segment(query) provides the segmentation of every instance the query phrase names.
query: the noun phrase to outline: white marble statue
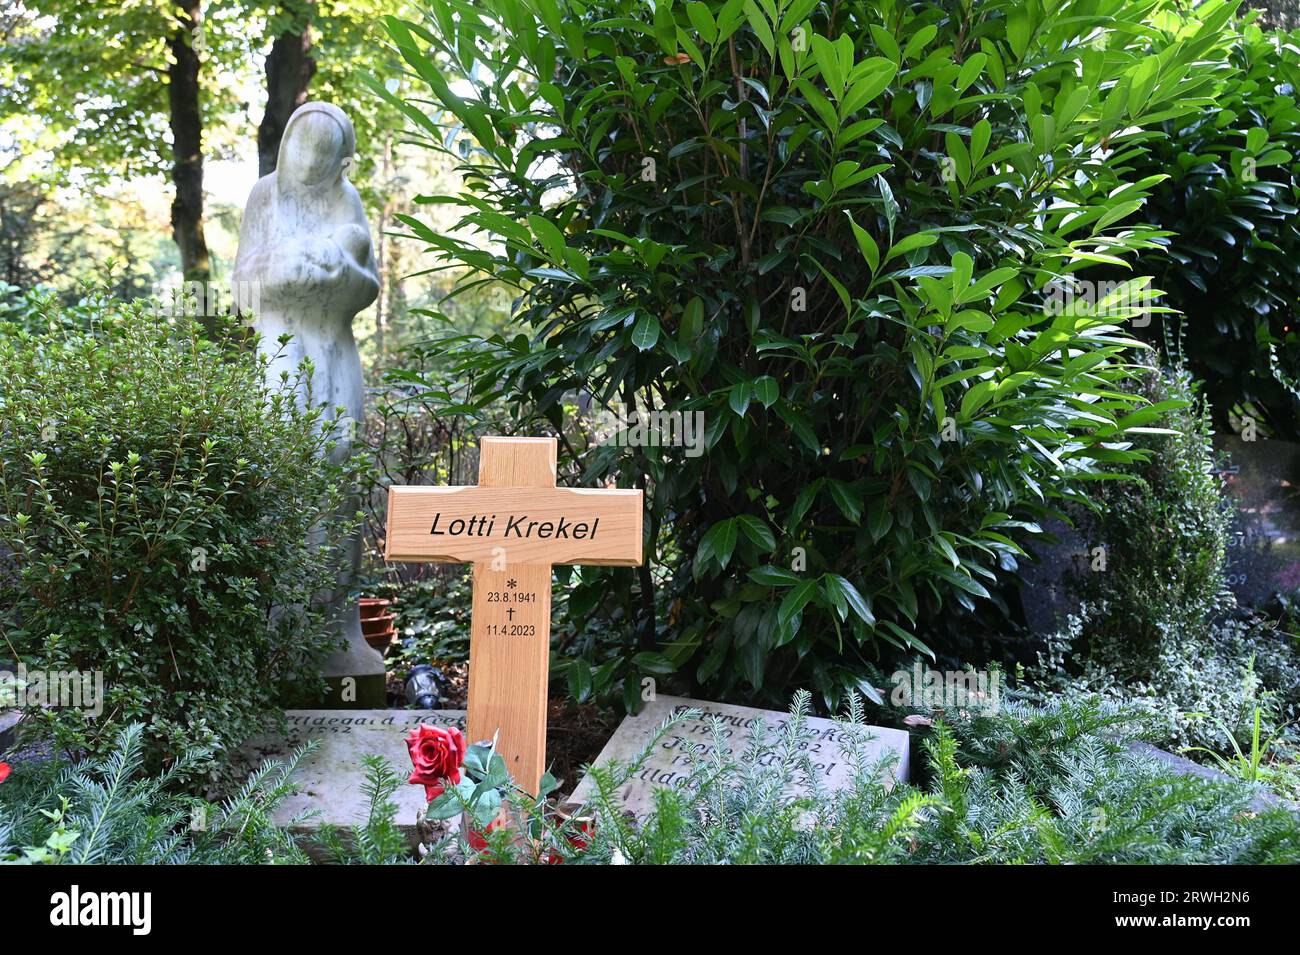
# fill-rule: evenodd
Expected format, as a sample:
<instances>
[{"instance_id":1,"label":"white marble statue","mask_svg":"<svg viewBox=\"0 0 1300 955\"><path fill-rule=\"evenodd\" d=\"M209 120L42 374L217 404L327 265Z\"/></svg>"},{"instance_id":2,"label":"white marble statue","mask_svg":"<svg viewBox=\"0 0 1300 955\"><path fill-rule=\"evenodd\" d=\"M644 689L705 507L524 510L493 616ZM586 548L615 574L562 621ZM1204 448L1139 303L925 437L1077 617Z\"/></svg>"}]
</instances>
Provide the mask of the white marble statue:
<instances>
[{"instance_id":1,"label":"white marble statue","mask_svg":"<svg viewBox=\"0 0 1300 955\"><path fill-rule=\"evenodd\" d=\"M340 440L332 456L339 462L351 454L352 430L364 420L364 392L361 366L352 330L353 317L376 299L379 287L370 232L360 197L346 176L355 152L355 133L350 119L334 105L312 102L297 108L287 123L279 149L277 169L255 183L245 209L233 279L234 298L243 313L253 312L262 352L276 356L267 374L274 384L285 369L293 375L304 358L312 361L311 403L345 410L337 425ZM348 557L331 612L335 629L347 646L324 663L327 678L353 677L362 705L383 706L383 660L362 639L357 602L346 595L360 559L360 541L357 535L345 544ZM282 335L291 336L287 347L279 343Z\"/></svg>"}]
</instances>

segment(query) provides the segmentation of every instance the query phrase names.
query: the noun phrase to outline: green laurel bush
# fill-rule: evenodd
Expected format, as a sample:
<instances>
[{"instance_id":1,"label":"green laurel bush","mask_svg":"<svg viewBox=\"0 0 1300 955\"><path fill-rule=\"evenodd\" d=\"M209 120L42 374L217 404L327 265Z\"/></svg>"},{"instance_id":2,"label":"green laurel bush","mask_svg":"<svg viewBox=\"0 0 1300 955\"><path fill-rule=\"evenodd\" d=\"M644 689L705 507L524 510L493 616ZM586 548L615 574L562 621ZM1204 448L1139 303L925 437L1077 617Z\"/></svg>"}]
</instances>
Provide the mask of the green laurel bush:
<instances>
[{"instance_id":1,"label":"green laurel bush","mask_svg":"<svg viewBox=\"0 0 1300 955\"><path fill-rule=\"evenodd\" d=\"M1300 36L1294 33L1265 33L1256 25L1242 25L1239 30L1225 30L1214 56L1228 67L1218 80L1211 108L1165 120L1142 156L1134 156L1131 177L1163 176L1138 218L1171 233L1137 258L1135 269L1153 275L1152 284L1165 291L1164 303L1182 314L1158 317L1140 333L1202 379L1218 425L1225 430L1233 414L1252 416L1260 427L1291 440L1300 439L1300 328L1293 319L1300 296L1300 217L1300 93Z\"/></svg>"},{"instance_id":2,"label":"green laurel bush","mask_svg":"<svg viewBox=\"0 0 1300 955\"><path fill-rule=\"evenodd\" d=\"M1080 482L1128 459L1127 432L1160 416L1125 390L1128 309L1049 308L1047 286L1092 264L1120 264L1158 237L1150 228L1118 224L1139 210L1156 180L1125 178L1153 126L1202 107L1221 66L1208 56L1233 11L1214 1L1153 48L1147 20L1178 16L1170 2L995 0L973 4L795 0L709 0L648 5L638 0L432 0L424 21L385 20L392 43L421 91L403 102L374 77L373 89L409 118L412 138L458 162L464 191L421 200L459 206L460 229L436 229L410 215L403 219L436 268L461 269L463 290L491 281L516 290L515 334L448 342L483 403L499 397L518 408L519 429L558 431L571 480L646 488L647 565L639 569L581 568L571 610L618 622L622 643L576 640L554 667L581 699L593 693L635 705L647 674L687 690L781 701L790 685L809 685L833 709L848 689L875 694L863 673L879 657L944 649L950 614L976 611L1014 571L1036 513L1079 493ZM596 442L568 411L577 402L705 415L703 450Z\"/></svg>"}]
</instances>

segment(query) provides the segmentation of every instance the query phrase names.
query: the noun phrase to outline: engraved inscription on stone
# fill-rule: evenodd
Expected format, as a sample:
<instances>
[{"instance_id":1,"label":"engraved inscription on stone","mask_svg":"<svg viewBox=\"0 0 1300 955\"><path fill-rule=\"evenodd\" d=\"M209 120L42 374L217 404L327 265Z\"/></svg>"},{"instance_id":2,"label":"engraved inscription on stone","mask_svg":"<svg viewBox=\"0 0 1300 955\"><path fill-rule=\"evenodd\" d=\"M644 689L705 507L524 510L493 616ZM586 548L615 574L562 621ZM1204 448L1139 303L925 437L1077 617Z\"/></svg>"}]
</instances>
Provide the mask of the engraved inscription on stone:
<instances>
[{"instance_id":1,"label":"engraved inscription on stone","mask_svg":"<svg viewBox=\"0 0 1300 955\"><path fill-rule=\"evenodd\" d=\"M594 763L599 766L616 760L625 765L633 761L670 715L693 709L701 711L701 716L679 723L657 742L651 756L619 792L623 807L640 816L652 808L655 788L686 785L690 772L687 750L692 743L710 750L714 743L714 720L720 723L724 746L737 755L745 749L759 719L768 727L767 737L770 741L791 718L788 713L660 695L637 715L626 718ZM836 721L822 718L807 718L803 746L823 786L832 790L850 786L854 767L841 754L841 743L849 739L850 728ZM892 751L898 756L887 781L908 778L909 734L900 730L873 726L861 728L870 738L862 749L869 765ZM595 790L590 777L582 779L568 803L575 804L588 800ZM789 795L798 796L806 787L797 781ZM777 757L767 752L759 758L769 762Z\"/></svg>"}]
</instances>

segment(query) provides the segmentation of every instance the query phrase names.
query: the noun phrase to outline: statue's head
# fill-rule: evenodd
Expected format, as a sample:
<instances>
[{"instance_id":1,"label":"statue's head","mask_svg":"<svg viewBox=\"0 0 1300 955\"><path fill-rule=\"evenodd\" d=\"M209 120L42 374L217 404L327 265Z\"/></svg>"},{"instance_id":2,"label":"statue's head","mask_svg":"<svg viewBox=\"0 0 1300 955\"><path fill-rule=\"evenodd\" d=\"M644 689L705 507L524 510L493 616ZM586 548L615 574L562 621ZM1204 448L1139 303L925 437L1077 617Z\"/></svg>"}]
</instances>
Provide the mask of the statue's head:
<instances>
[{"instance_id":1,"label":"statue's head","mask_svg":"<svg viewBox=\"0 0 1300 955\"><path fill-rule=\"evenodd\" d=\"M282 135L277 164L277 175L279 183L303 186L320 186L333 184L341 180L350 166L355 149L355 135L352 123L343 111L328 103L310 102L300 106L291 116Z\"/></svg>"}]
</instances>

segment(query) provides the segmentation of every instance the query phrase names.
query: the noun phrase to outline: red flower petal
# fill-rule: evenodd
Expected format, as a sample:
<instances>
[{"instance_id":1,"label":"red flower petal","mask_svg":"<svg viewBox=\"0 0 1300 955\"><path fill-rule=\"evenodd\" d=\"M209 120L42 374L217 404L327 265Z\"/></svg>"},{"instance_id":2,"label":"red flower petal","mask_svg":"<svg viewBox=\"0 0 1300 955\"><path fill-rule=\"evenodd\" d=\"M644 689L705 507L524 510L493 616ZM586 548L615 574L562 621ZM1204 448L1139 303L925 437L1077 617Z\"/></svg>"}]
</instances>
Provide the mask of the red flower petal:
<instances>
[{"instance_id":1,"label":"red flower petal","mask_svg":"<svg viewBox=\"0 0 1300 955\"><path fill-rule=\"evenodd\" d=\"M441 791L442 783L448 780L454 785L460 781L460 770L467 748L463 735L458 729L438 727L420 723L405 739L414 770L409 778L410 783L436 787Z\"/></svg>"},{"instance_id":2,"label":"red flower petal","mask_svg":"<svg viewBox=\"0 0 1300 955\"><path fill-rule=\"evenodd\" d=\"M473 828L469 829L467 840L470 848L477 852L481 852L489 847L483 832L490 832L497 824L499 820L495 819L489 823L484 831Z\"/></svg>"}]
</instances>

